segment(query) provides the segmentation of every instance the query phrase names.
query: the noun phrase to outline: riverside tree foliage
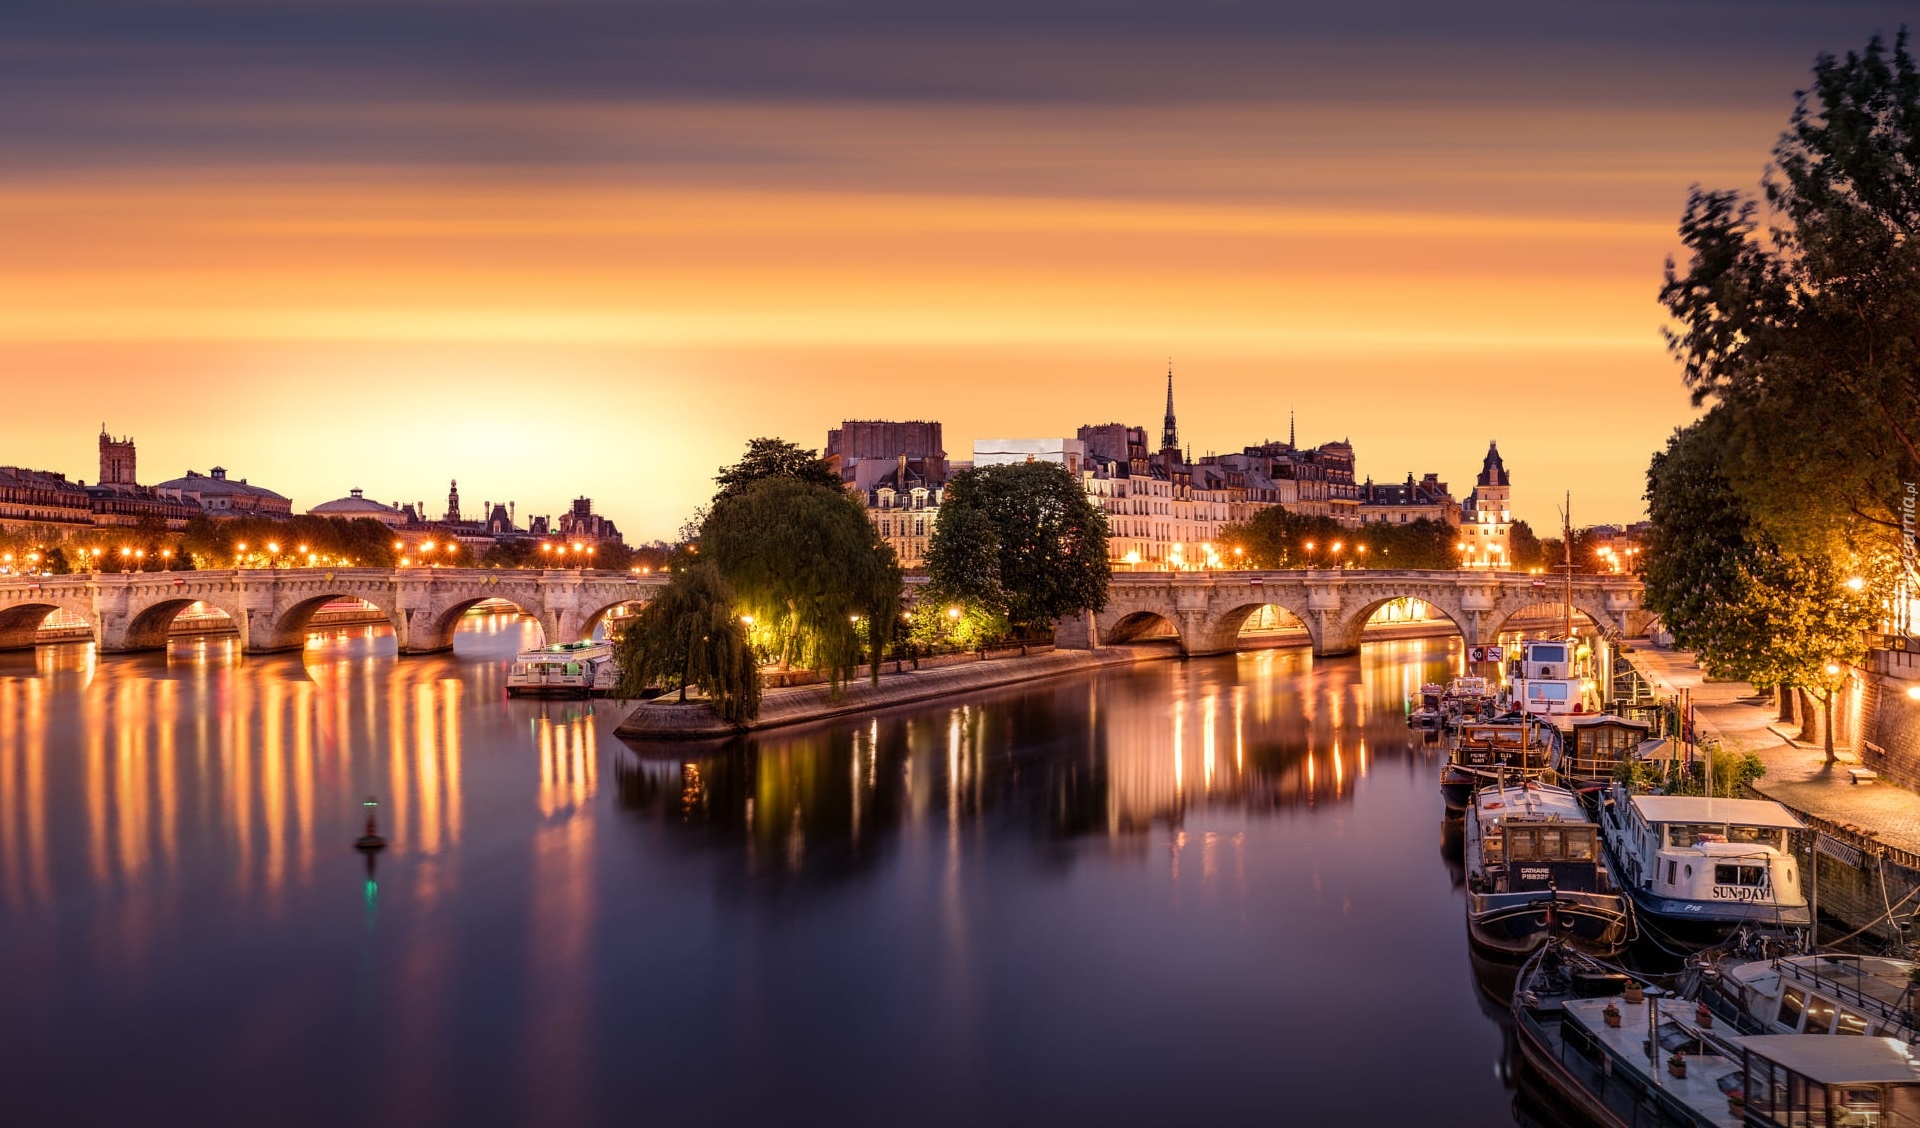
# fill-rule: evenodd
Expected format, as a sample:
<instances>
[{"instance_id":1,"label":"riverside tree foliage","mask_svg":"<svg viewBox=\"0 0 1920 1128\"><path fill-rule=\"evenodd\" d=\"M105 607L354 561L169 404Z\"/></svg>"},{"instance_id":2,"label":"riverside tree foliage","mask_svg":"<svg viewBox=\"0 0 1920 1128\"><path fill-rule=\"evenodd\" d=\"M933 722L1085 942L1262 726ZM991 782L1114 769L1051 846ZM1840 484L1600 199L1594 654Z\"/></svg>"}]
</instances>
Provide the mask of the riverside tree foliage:
<instances>
[{"instance_id":1,"label":"riverside tree foliage","mask_svg":"<svg viewBox=\"0 0 1920 1128\"><path fill-rule=\"evenodd\" d=\"M1368 525L1357 529L1343 527L1331 517L1297 514L1276 506L1257 511L1249 520L1227 526L1221 532L1223 562L1263 569L1291 569L1335 566L1391 569L1448 569L1458 565L1458 532L1446 523L1423 518L1412 522Z\"/></svg>"},{"instance_id":2,"label":"riverside tree foliage","mask_svg":"<svg viewBox=\"0 0 1920 1128\"><path fill-rule=\"evenodd\" d=\"M1843 58L1821 55L1778 144L1758 197L1735 191L1694 189L1678 228L1688 256L1684 270L1669 260L1660 297L1675 323L1666 335L1696 404L1712 405L1705 418L1677 434L1649 468L1648 602L1680 643L1698 651L1706 668L1757 684L1803 689L1825 708L1827 752L1832 760L1832 703L1846 666L1864 658L1865 632L1882 619L1911 553L1899 521L1905 484L1920 479L1920 125L1920 80L1904 29L1890 47L1880 36Z\"/></svg>"},{"instance_id":3,"label":"riverside tree foliage","mask_svg":"<svg viewBox=\"0 0 1920 1128\"><path fill-rule=\"evenodd\" d=\"M1679 227L1689 257L1684 272L1669 262L1661 298L1675 321L1667 337L1696 403L1712 402L1722 409L1715 427L1728 483L1771 537L1789 551L1832 553L1851 542L1884 552L1898 547L1900 496L1920 464L1920 78L1903 29L1891 47L1876 35L1862 52L1817 59L1810 88L1801 92L1758 199L1742 192L1694 189Z\"/></svg>"},{"instance_id":4,"label":"riverside tree foliage","mask_svg":"<svg viewBox=\"0 0 1920 1128\"><path fill-rule=\"evenodd\" d=\"M785 666L798 665L828 673L830 684L837 689L868 655L880 655L891 640L900 615L902 574L891 548L883 542L858 501L848 494L816 458L810 463L791 456L799 449L775 439L756 439L742 462L720 472L720 490L702 522L696 555L715 569L731 588L739 611L751 616L753 643Z\"/></svg>"},{"instance_id":5,"label":"riverside tree foliage","mask_svg":"<svg viewBox=\"0 0 1920 1128\"><path fill-rule=\"evenodd\" d=\"M1844 683L1844 668L1865 658L1866 634L1879 615L1875 593L1891 585L1869 559L1857 562L1863 573L1849 574L1830 553L1789 553L1773 540L1733 487L1723 467L1719 430L1725 420L1718 410L1677 433L1650 466L1647 496L1651 521L1645 577L1647 606L1658 611L1677 644L1697 652L1703 667L1715 675L1750 681L1762 691L1782 687L1804 691L1823 707L1827 762L1835 761L1831 706Z\"/></svg>"},{"instance_id":6,"label":"riverside tree foliage","mask_svg":"<svg viewBox=\"0 0 1920 1128\"><path fill-rule=\"evenodd\" d=\"M703 563L674 572L668 585L622 628L615 640L615 659L621 673L618 693L626 697L638 697L652 684L679 690L679 700L685 703L689 687L702 691L714 713L727 724L742 725L758 715L762 691L757 660L745 626L736 610L733 593L711 565Z\"/></svg>"},{"instance_id":7,"label":"riverside tree foliage","mask_svg":"<svg viewBox=\"0 0 1920 1128\"><path fill-rule=\"evenodd\" d=\"M921 601L930 606L953 605L1003 617L1011 630L1023 633L1043 630L1062 617L1105 607L1109 575L1106 518L1064 467L1049 462L1027 462L978 468L955 475L944 489L940 513L927 553L928 590Z\"/></svg>"}]
</instances>

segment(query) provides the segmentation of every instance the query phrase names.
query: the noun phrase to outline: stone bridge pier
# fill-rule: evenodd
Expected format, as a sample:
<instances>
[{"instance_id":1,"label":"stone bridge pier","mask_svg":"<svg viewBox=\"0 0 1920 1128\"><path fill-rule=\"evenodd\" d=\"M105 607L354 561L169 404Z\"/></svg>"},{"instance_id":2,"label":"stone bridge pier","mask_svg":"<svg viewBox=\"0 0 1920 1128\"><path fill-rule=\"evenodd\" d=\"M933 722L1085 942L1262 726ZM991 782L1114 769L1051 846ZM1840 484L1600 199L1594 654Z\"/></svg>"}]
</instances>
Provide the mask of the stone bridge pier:
<instances>
[{"instance_id":1,"label":"stone bridge pier","mask_svg":"<svg viewBox=\"0 0 1920 1128\"><path fill-rule=\"evenodd\" d=\"M1238 647L1240 631L1249 617L1262 606L1279 606L1303 624L1318 657L1356 653L1367 623L1380 607L1395 599L1416 598L1454 625L1469 645L1492 642L1515 613L1544 603L1561 604L1565 589L1528 574L1455 571L1305 570L1261 572L1131 573L1113 575L1106 609L1059 624L1055 643L1063 648L1084 648L1172 632L1184 654L1195 655L1229 652ZM1632 576L1577 576L1571 591L1573 605L1612 636L1638 637L1651 617L1640 608L1641 584Z\"/></svg>"},{"instance_id":2,"label":"stone bridge pier","mask_svg":"<svg viewBox=\"0 0 1920 1128\"><path fill-rule=\"evenodd\" d=\"M546 570L400 568L396 569L292 569L0 577L0 649L31 648L40 625L57 610L87 621L102 654L165 648L173 619L195 602L219 610L230 618L246 653L270 653L303 649L313 615L328 602L350 598L372 605L390 621L401 654L420 654L448 650L464 613L486 599L506 600L535 618L548 643L588 638L596 625L613 607L650 600L667 578L585 570Z\"/></svg>"}]
</instances>

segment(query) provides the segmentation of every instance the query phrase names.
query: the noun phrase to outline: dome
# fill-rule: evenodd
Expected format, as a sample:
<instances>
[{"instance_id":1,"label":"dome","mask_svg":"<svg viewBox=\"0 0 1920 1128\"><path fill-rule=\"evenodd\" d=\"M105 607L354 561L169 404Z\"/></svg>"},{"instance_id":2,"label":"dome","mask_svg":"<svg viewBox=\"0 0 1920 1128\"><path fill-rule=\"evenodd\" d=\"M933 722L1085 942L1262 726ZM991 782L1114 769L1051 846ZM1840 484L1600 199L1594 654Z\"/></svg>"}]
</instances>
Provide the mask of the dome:
<instances>
[{"instance_id":1,"label":"dome","mask_svg":"<svg viewBox=\"0 0 1920 1128\"><path fill-rule=\"evenodd\" d=\"M394 507L365 498L361 488L353 488L347 496L317 505L307 511L307 515L347 519L369 518L390 525L404 524L405 516Z\"/></svg>"}]
</instances>

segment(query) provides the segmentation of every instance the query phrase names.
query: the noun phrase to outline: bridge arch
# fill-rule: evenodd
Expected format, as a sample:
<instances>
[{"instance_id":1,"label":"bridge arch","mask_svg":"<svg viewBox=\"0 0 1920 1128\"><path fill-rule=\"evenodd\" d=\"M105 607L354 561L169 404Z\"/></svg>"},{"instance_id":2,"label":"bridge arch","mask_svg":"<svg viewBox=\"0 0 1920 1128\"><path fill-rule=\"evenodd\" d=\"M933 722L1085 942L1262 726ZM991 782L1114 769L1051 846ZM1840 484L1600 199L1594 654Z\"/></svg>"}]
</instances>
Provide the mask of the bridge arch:
<instances>
[{"instance_id":1,"label":"bridge arch","mask_svg":"<svg viewBox=\"0 0 1920 1128\"><path fill-rule=\"evenodd\" d=\"M165 648L174 622L178 616L197 603L218 611L227 617L237 628L245 618L245 612L224 594L203 590L183 582L183 587L150 596L129 606L125 619L116 625L110 621L101 641L103 649L118 652Z\"/></svg>"},{"instance_id":2,"label":"bridge arch","mask_svg":"<svg viewBox=\"0 0 1920 1128\"><path fill-rule=\"evenodd\" d=\"M1101 630L1101 641L1116 644L1146 641L1170 637L1181 644L1183 650L1187 649L1186 642L1180 635L1178 625L1170 616L1149 610L1126 612Z\"/></svg>"},{"instance_id":3,"label":"bridge arch","mask_svg":"<svg viewBox=\"0 0 1920 1128\"><path fill-rule=\"evenodd\" d=\"M586 605L588 609L576 617L569 615L560 623L560 632L564 641L580 641L590 639L595 628L605 621L614 610L627 605L643 605L650 600L651 592L645 595L631 594L605 602L598 599L590 600Z\"/></svg>"},{"instance_id":4,"label":"bridge arch","mask_svg":"<svg viewBox=\"0 0 1920 1128\"><path fill-rule=\"evenodd\" d=\"M1535 590L1503 599L1490 617L1489 638L1511 629L1508 624L1515 617L1537 607L1550 607L1558 611L1567 605L1562 592ZM1614 637L1623 633L1619 615L1604 599L1576 591L1571 602L1574 610L1593 623L1595 630L1604 637Z\"/></svg>"},{"instance_id":5,"label":"bridge arch","mask_svg":"<svg viewBox=\"0 0 1920 1128\"><path fill-rule=\"evenodd\" d=\"M92 609L71 600L49 598L26 600L12 603L0 608L0 650L32 649L36 644L38 632L47 618L56 612L64 612L85 620L98 631Z\"/></svg>"},{"instance_id":6,"label":"bridge arch","mask_svg":"<svg viewBox=\"0 0 1920 1128\"><path fill-rule=\"evenodd\" d=\"M1316 655L1329 656L1356 653L1362 642L1366 626L1381 608L1397 600L1413 600L1421 603L1438 618L1446 620L1465 641L1473 641L1474 626L1471 616L1443 591L1403 590L1397 587L1389 590L1374 590L1357 599L1343 603L1337 615L1330 615L1316 640Z\"/></svg>"},{"instance_id":7,"label":"bridge arch","mask_svg":"<svg viewBox=\"0 0 1920 1128\"><path fill-rule=\"evenodd\" d=\"M246 647L249 652L258 653L304 649L309 624L314 616L326 603L336 600L350 599L369 604L383 613L392 625L397 636L404 637L404 626L391 602L383 599L370 599L368 591L325 590L306 594L267 615L257 616L253 619Z\"/></svg>"},{"instance_id":8,"label":"bridge arch","mask_svg":"<svg viewBox=\"0 0 1920 1128\"><path fill-rule=\"evenodd\" d=\"M482 594L455 599L436 612L429 609L415 609L404 649L409 653L425 653L451 649L461 621L471 609L484 602L495 601L507 603L534 620L541 632L542 644L553 641L555 632L547 617L542 615L538 608L528 606L517 599L490 590Z\"/></svg>"},{"instance_id":9,"label":"bridge arch","mask_svg":"<svg viewBox=\"0 0 1920 1128\"><path fill-rule=\"evenodd\" d=\"M1320 652L1320 626L1303 593L1277 590L1230 603L1223 610L1207 616L1201 621L1199 645L1191 648L1196 653L1230 652L1238 649L1241 632L1249 619L1264 607L1275 607L1288 613L1305 628L1316 654Z\"/></svg>"}]
</instances>

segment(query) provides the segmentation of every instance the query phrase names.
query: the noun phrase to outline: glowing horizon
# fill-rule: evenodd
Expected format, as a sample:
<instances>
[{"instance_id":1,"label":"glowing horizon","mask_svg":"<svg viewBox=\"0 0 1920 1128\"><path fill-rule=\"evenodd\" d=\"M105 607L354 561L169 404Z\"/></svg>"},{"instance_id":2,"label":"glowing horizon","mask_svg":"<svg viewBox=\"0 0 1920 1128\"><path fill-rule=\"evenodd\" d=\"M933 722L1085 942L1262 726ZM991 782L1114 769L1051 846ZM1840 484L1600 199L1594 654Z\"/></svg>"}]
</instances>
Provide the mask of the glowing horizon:
<instances>
[{"instance_id":1,"label":"glowing horizon","mask_svg":"<svg viewBox=\"0 0 1920 1128\"><path fill-rule=\"evenodd\" d=\"M1081 423L1157 424L1166 358L1175 362L1182 436L1201 455L1284 435L1292 411L1304 444L1350 438L1363 476L1389 482L1434 470L1463 497L1492 438L1515 475L1515 514L1545 527L1569 488L1579 524L1637 519L1646 457L1693 412L1660 340L1659 273L1689 183L1752 187L1815 52L1861 45L1874 22L1782 12L1723 47L1710 20L1583 43L1558 74L1517 46L1570 42L1605 6L1463 47L1460 35L1419 26L1370 53L1362 23L1316 25L1305 47L1280 27L1202 28L1166 49L1141 12L1119 8L1115 34L1084 42L991 4L980 40L894 27L886 54L826 30L788 53L679 6L659 43L603 11L610 41L729 63L717 76L569 70L543 55L491 86L460 68L514 57L509 32L447 41L413 15L348 4L341 19L366 37L311 47L288 17L185 3L194 19L102 46L47 14L20 29L0 103L14 107L0 164L0 362L17 408L0 460L92 480L97 427L137 439L143 482L222 464L309 507L359 488L379 500L439 499L456 478L464 500L516 500L520 514L556 513L584 493L634 541L669 538L751 436L774 433L817 449L842 418L938 419L954 460L978 437L1071 435ZM192 50L240 45L293 64L270 74L220 59L192 72ZM493 13L527 37L583 42L589 25ZM1111 68L1158 61L1145 89L1130 89ZM1675 75L1657 64L1693 54L1698 74ZM1008 56L1005 43L1046 45L1051 57Z\"/></svg>"}]
</instances>

